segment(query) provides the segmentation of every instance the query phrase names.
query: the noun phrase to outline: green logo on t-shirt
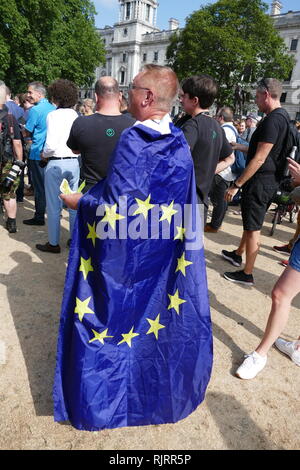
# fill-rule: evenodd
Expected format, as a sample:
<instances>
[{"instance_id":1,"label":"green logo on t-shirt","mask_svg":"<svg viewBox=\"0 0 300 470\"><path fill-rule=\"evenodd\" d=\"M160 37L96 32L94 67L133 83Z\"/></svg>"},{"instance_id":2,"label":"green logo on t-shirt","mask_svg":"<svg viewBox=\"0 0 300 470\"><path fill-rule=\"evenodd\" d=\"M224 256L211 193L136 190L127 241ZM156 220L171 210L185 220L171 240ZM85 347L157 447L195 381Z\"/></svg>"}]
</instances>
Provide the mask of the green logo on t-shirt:
<instances>
[{"instance_id":1,"label":"green logo on t-shirt","mask_svg":"<svg viewBox=\"0 0 300 470\"><path fill-rule=\"evenodd\" d=\"M106 135L109 137L113 137L115 134L115 130L111 128L110 128L106 130Z\"/></svg>"},{"instance_id":2,"label":"green logo on t-shirt","mask_svg":"<svg viewBox=\"0 0 300 470\"><path fill-rule=\"evenodd\" d=\"M217 134L214 130L212 133L212 137L213 141L217 136Z\"/></svg>"}]
</instances>

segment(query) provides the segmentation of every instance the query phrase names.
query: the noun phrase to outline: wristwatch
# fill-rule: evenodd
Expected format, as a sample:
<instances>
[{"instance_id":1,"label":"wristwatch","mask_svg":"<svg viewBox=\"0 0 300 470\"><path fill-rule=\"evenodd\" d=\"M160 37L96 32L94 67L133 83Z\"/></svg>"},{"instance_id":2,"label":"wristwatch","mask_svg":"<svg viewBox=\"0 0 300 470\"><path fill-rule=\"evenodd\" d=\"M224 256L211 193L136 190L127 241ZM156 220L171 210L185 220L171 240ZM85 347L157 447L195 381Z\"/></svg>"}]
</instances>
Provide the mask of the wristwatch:
<instances>
[{"instance_id":1,"label":"wristwatch","mask_svg":"<svg viewBox=\"0 0 300 470\"><path fill-rule=\"evenodd\" d=\"M236 181L234 181L233 184L234 187L238 189L242 189L240 188L243 187L236 184Z\"/></svg>"}]
</instances>

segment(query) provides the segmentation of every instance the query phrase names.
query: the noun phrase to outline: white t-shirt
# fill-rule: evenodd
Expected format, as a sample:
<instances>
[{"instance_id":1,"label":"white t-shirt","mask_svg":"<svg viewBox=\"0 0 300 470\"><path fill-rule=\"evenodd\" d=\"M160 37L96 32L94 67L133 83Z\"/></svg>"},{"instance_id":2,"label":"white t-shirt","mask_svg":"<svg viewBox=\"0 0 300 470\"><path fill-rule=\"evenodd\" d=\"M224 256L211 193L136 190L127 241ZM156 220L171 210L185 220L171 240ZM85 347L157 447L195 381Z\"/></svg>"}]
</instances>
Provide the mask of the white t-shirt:
<instances>
[{"instance_id":1,"label":"white t-shirt","mask_svg":"<svg viewBox=\"0 0 300 470\"><path fill-rule=\"evenodd\" d=\"M74 154L71 150L66 144L70 133L71 127L74 121L78 116L74 109L68 108L59 108L47 114L46 124L47 122L47 131L46 140L43 152L45 158L55 157L59 158L72 157L78 157L78 155Z\"/></svg>"},{"instance_id":2,"label":"white t-shirt","mask_svg":"<svg viewBox=\"0 0 300 470\"><path fill-rule=\"evenodd\" d=\"M232 122L226 122L220 127L223 127L226 137L229 143L234 142L236 142L236 134L234 130L234 126ZM232 171L230 166L224 170L219 173L219 174L224 180L229 181L234 181L236 178L236 176ZM231 129L226 126L230 126L233 128Z\"/></svg>"}]
</instances>

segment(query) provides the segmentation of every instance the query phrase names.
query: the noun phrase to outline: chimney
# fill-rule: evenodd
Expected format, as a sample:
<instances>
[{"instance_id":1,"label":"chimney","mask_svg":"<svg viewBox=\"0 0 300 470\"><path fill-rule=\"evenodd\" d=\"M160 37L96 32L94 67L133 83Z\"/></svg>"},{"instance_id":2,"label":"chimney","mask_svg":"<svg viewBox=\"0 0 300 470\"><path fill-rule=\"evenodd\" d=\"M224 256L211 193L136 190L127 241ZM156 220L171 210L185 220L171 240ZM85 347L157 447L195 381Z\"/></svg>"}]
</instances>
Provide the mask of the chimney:
<instances>
[{"instance_id":1,"label":"chimney","mask_svg":"<svg viewBox=\"0 0 300 470\"><path fill-rule=\"evenodd\" d=\"M169 21L169 30L177 30L179 27L179 21L173 18L170 18Z\"/></svg>"},{"instance_id":2,"label":"chimney","mask_svg":"<svg viewBox=\"0 0 300 470\"><path fill-rule=\"evenodd\" d=\"M276 0L277 1L273 1L271 5L271 16L275 15L279 15L281 12L282 6L281 2Z\"/></svg>"}]
</instances>

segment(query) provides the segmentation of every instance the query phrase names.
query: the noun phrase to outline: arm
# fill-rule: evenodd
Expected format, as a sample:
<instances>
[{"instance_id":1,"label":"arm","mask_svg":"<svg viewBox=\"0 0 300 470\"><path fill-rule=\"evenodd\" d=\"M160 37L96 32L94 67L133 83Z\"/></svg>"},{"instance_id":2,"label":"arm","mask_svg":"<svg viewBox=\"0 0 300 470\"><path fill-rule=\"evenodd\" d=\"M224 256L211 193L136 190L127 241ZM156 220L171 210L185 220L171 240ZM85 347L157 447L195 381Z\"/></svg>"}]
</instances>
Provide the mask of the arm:
<instances>
[{"instance_id":1,"label":"arm","mask_svg":"<svg viewBox=\"0 0 300 470\"><path fill-rule=\"evenodd\" d=\"M76 210L78 209L78 205L79 201L83 195L82 193L73 193L75 194L71 194L65 195L67 194L61 194L60 197L67 206L68 207L71 209Z\"/></svg>"},{"instance_id":2,"label":"arm","mask_svg":"<svg viewBox=\"0 0 300 470\"><path fill-rule=\"evenodd\" d=\"M248 152L249 146L243 145L244 144L239 144L235 142L232 142L230 143L233 149L234 150L238 150L242 151L242 152L247 154Z\"/></svg>"},{"instance_id":3,"label":"arm","mask_svg":"<svg viewBox=\"0 0 300 470\"><path fill-rule=\"evenodd\" d=\"M289 158L287 159L289 164L288 166L293 182L295 185L296 186L300 185L300 164L299 164L295 161L292 159Z\"/></svg>"},{"instance_id":4,"label":"arm","mask_svg":"<svg viewBox=\"0 0 300 470\"><path fill-rule=\"evenodd\" d=\"M225 196L225 200L231 201L241 187L256 173L263 164L268 156L274 144L265 142L259 142L258 144L256 153L253 159L251 160L235 183L239 187L230 187L226 192Z\"/></svg>"},{"instance_id":5,"label":"arm","mask_svg":"<svg viewBox=\"0 0 300 470\"><path fill-rule=\"evenodd\" d=\"M15 139L12 140L13 148L16 159L22 161L23 157L23 149L21 140Z\"/></svg>"},{"instance_id":6,"label":"arm","mask_svg":"<svg viewBox=\"0 0 300 470\"><path fill-rule=\"evenodd\" d=\"M235 158L234 153L233 153L227 157L223 160L219 161L216 168L215 174L217 174L224 170L228 167L234 164Z\"/></svg>"}]
</instances>

